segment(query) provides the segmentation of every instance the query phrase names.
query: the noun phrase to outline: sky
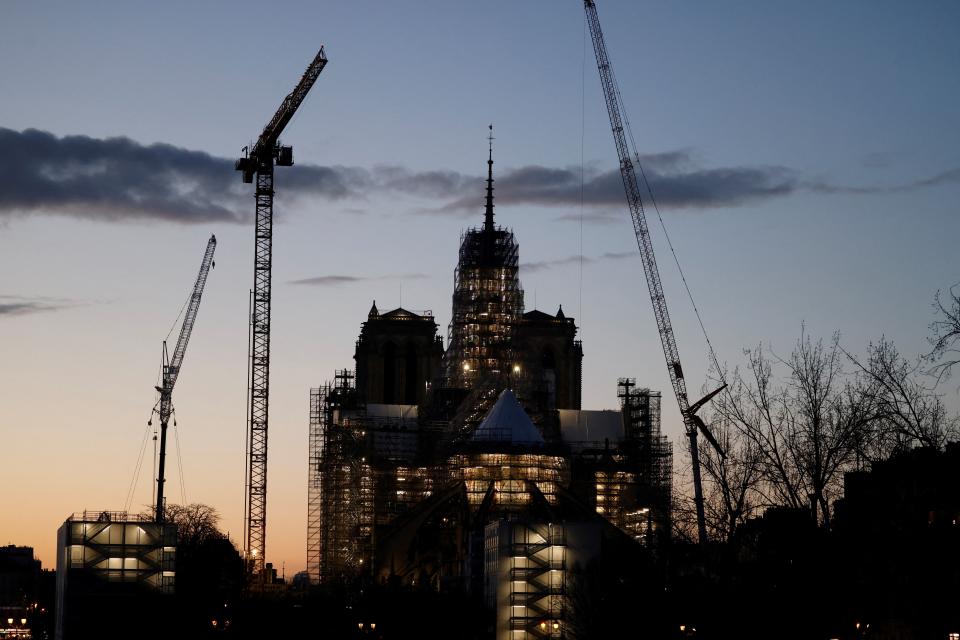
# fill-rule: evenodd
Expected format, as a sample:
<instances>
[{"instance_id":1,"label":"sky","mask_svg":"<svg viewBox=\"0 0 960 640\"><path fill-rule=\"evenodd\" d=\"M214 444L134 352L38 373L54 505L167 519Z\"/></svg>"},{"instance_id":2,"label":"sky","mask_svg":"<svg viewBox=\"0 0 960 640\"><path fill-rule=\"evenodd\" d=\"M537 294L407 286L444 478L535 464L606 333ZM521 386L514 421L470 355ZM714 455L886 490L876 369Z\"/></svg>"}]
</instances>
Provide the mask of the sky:
<instances>
[{"instance_id":1,"label":"sky","mask_svg":"<svg viewBox=\"0 0 960 640\"><path fill-rule=\"evenodd\" d=\"M497 222L516 231L527 307L576 316L584 343L584 408L615 407L617 376L664 392L664 430L682 450L681 429L618 176L616 155L579 2L373 2L36 2L7 0L0 25L0 463L0 544L32 545L45 567L54 568L56 529L72 511L143 509L151 502L151 444L133 482L152 407L162 345L193 285L209 234L219 239L215 259L174 397L178 423L168 468L167 496L214 505L234 541L242 541L248 297L253 263L252 191L233 170L233 160L257 135L323 43L330 61L282 139L294 147L295 167L277 169L266 557L289 576L305 567L308 393L352 363L353 344L369 307L432 310L446 336L459 234L482 220L488 125L493 122ZM853 354L885 335L911 358L926 351L934 292L960 282L956 240L960 226L960 5L954 2L670 2L598 0L599 14L639 153L680 263L720 360L736 367L744 349L761 343L788 353L804 325L814 337L838 332ZM696 390L705 379L708 350L653 209L647 211L688 383Z\"/></svg>"}]
</instances>

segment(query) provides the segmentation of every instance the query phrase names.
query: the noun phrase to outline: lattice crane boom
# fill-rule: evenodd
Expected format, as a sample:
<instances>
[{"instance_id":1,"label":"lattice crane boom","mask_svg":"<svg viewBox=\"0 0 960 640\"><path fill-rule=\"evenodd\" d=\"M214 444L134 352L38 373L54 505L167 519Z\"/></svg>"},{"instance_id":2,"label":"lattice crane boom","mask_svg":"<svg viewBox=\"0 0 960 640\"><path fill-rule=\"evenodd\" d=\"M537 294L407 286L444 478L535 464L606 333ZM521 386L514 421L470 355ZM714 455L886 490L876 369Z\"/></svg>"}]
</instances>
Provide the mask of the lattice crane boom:
<instances>
[{"instance_id":1,"label":"lattice crane boom","mask_svg":"<svg viewBox=\"0 0 960 640\"><path fill-rule=\"evenodd\" d=\"M163 344L163 362L161 380L161 386L155 387L160 394L159 408L160 438L155 515L158 522L164 521L164 497L166 442L166 431L172 411L172 393L177 380L197 316L202 295L213 259L217 241L213 234L209 239L195 284L185 312L178 339L173 352L173 356L168 358L166 340Z\"/></svg>"},{"instance_id":2,"label":"lattice crane boom","mask_svg":"<svg viewBox=\"0 0 960 640\"><path fill-rule=\"evenodd\" d=\"M251 183L256 176L255 200L256 204L254 284L251 294L249 357L249 395L247 444L248 457L245 516L245 549L255 574L262 576L265 550L267 470L267 457L272 259L273 181L274 166L293 166L292 147L279 145L279 137L298 109L328 61L322 46L292 92L287 95L251 149L244 149L245 155L236 161L235 168L241 172L244 183Z\"/></svg>"},{"instance_id":3,"label":"lattice crane boom","mask_svg":"<svg viewBox=\"0 0 960 640\"><path fill-rule=\"evenodd\" d=\"M702 432L711 444L723 455L723 451L695 412L720 390L715 391L691 407L677 345L662 285L646 218L633 158L638 157L635 149L631 149L626 135L621 97L607 51L595 3L591 0L583 0L608 114L620 165L620 171L642 262L670 379L684 421L686 434L690 441L699 537L701 542L706 542L705 518L697 439L698 431Z\"/></svg>"}]
</instances>

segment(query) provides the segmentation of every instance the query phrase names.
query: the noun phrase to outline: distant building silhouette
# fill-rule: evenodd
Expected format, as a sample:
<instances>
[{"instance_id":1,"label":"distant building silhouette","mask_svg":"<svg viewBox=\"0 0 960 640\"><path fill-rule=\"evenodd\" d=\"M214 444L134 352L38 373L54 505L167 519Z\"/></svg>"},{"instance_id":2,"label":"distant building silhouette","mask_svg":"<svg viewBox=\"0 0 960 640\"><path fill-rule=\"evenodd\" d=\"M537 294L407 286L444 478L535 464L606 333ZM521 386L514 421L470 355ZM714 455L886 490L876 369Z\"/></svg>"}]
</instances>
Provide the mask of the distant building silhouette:
<instances>
[{"instance_id":1,"label":"distant building silhouette","mask_svg":"<svg viewBox=\"0 0 960 640\"><path fill-rule=\"evenodd\" d=\"M906 634L915 637L947 637L948 633L960 632L960 487L960 443L952 443L943 451L920 448L901 453L886 461L874 463L871 470L845 474L845 497L836 504L833 526L838 550L838 574L849 597L849 614L857 619L871 621L873 633Z\"/></svg>"},{"instance_id":2,"label":"distant building silhouette","mask_svg":"<svg viewBox=\"0 0 960 640\"><path fill-rule=\"evenodd\" d=\"M32 638L31 630L40 613L41 585L41 562L34 558L32 547L8 545L0 548L0 638Z\"/></svg>"}]
</instances>

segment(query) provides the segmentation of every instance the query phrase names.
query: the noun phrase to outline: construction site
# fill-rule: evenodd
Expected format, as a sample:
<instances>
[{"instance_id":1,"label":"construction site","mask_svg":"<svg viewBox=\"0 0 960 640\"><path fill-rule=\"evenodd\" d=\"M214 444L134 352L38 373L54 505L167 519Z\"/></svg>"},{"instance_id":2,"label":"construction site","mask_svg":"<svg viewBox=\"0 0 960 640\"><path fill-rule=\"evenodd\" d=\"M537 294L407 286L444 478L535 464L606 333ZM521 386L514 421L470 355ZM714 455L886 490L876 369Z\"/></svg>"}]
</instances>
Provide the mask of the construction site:
<instances>
[{"instance_id":1,"label":"construction site","mask_svg":"<svg viewBox=\"0 0 960 640\"><path fill-rule=\"evenodd\" d=\"M520 244L510 228L496 222L493 128L490 124L483 223L461 232L446 341L431 311L371 307L360 325L353 361L309 392L306 578L299 586L344 595L345 610L364 606L364 594L377 587L454 598L483 610L481 636L502 639L584 637L591 615L590 594L613 594L629 583L654 593L663 589L656 570L672 535L673 445L661 431L661 394L628 377L609 379L619 405L598 411L582 408L584 349L575 319L562 311L528 310L520 278ZM60 532L57 638L76 637L76 626L100 615L91 608L105 591L72 585L102 584L158 596L178 591L178 531L165 500L168 423L176 424L172 398L212 263L217 239L211 236L172 351L163 341L161 374L153 416L157 418L154 506L151 515L104 511L68 518ZM273 236L274 168L293 166L293 150L279 139L328 62L322 46L291 93L234 165L245 184L254 184L255 210L254 275L249 304L245 503L242 559L245 598L282 597L288 587L268 560L266 541ZM691 405L644 214L633 150L623 124L622 107L593 2L584 3L631 217L670 378L689 440L701 543L706 541L697 447L698 433L721 451L695 412L717 392ZM220 609L208 623L213 631L228 631L230 616ZM360 621L358 631L373 634L377 623Z\"/></svg>"},{"instance_id":2,"label":"construction site","mask_svg":"<svg viewBox=\"0 0 960 640\"><path fill-rule=\"evenodd\" d=\"M574 318L525 308L518 267L519 245L512 231L495 223L493 155L491 140L483 224L461 234L446 350L432 313L399 308L381 313L374 302L359 331L352 368L338 370L329 382L310 390L307 570L312 583L326 585L394 584L481 596L496 613L498 637L565 637L569 614L566 589L571 580L569 569L597 561L604 548L635 545L653 552L670 539L673 446L661 432L659 392L638 386L635 378L614 379L620 406L603 411L581 409L583 347Z\"/></svg>"},{"instance_id":3,"label":"construction site","mask_svg":"<svg viewBox=\"0 0 960 640\"><path fill-rule=\"evenodd\" d=\"M947 133L960 93L945 80L959 56L956 9L940 2L921 10L863 2L837 7L610 2L609 50L595 0L578 3L289 3L276 7L80 7L14 2L6 35L9 90L0 127L6 182L0 181L0 227L11 290L0 290L0 320L11 322L5 347L2 533L35 538L0 546L0 639L329 637L500 640L623 638L960 639L960 392L950 374L960 370L960 298L953 227L960 161ZM639 103L637 145L624 96ZM621 85L611 58L622 41L625 66ZM138 454L127 456L133 423L141 431Z\"/></svg>"}]
</instances>

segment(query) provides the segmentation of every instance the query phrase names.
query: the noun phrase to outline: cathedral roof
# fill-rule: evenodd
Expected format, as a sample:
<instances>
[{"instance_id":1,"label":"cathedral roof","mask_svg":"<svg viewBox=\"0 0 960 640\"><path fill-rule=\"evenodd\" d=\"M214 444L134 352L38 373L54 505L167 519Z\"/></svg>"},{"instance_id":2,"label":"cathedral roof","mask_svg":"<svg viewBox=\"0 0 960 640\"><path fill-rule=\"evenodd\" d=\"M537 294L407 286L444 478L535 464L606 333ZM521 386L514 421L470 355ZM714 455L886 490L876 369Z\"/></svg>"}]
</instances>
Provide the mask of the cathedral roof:
<instances>
[{"instance_id":1,"label":"cathedral roof","mask_svg":"<svg viewBox=\"0 0 960 640\"><path fill-rule=\"evenodd\" d=\"M505 389L487 415L474 432L471 439L475 442L500 442L508 444L543 445L544 441L541 435L519 403L512 391Z\"/></svg>"},{"instance_id":2,"label":"cathedral roof","mask_svg":"<svg viewBox=\"0 0 960 640\"><path fill-rule=\"evenodd\" d=\"M380 317L384 319L395 319L399 320L412 319L423 319L429 316L418 314L402 308L398 308L381 314Z\"/></svg>"},{"instance_id":3,"label":"cathedral roof","mask_svg":"<svg viewBox=\"0 0 960 640\"><path fill-rule=\"evenodd\" d=\"M526 320L535 321L554 321L558 319L556 317L542 311L538 310L533 310L523 314L523 318Z\"/></svg>"}]
</instances>

